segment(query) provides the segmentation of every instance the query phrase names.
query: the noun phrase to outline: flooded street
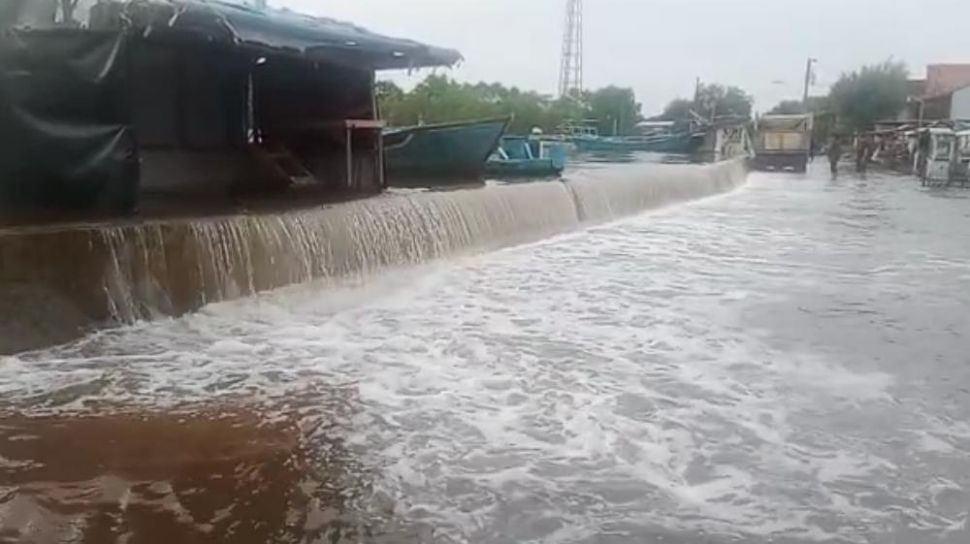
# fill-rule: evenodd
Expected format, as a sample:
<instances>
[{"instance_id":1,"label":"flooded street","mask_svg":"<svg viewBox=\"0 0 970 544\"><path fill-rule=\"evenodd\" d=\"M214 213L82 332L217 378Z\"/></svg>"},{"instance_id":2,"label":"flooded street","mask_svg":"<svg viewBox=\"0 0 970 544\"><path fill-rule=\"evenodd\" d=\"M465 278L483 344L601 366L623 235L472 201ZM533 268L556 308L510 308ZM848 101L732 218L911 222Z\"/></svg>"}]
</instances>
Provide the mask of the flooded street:
<instances>
[{"instance_id":1,"label":"flooded street","mask_svg":"<svg viewBox=\"0 0 970 544\"><path fill-rule=\"evenodd\" d=\"M970 541L970 190L921 188L913 178L874 174L830 180L820 161L809 176L752 173L746 185L730 193L503 250L383 272L367 279L319 282L207 307L192 315L100 332L66 346L0 359L0 542L367 542L962 543Z\"/></svg>"}]
</instances>

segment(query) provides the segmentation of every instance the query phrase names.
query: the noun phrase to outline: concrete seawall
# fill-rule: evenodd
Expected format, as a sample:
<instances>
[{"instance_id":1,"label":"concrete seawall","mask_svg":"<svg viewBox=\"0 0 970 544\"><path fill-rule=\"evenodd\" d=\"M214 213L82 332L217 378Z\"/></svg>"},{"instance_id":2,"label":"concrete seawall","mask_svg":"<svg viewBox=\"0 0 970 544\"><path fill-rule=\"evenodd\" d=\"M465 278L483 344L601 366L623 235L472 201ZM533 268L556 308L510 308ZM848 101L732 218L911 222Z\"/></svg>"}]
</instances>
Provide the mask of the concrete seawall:
<instances>
[{"instance_id":1,"label":"concrete seawall","mask_svg":"<svg viewBox=\"0 0 970 544\"><path fill-rule=\"evenodd\" d=\"M230 299L317 278L369 273L384 267L413 264L468 251L483 250L521 243L650 209L731 190L744 182L746 171L741 160L701 166L622 165L565 181L498 186L457 191L381 195L371 199L280 213L163 220L117 225L80 224L0 230L0 353L10 353L68 341L96 328L188 312L210 302Z\"/></svg>"}]
</instances>

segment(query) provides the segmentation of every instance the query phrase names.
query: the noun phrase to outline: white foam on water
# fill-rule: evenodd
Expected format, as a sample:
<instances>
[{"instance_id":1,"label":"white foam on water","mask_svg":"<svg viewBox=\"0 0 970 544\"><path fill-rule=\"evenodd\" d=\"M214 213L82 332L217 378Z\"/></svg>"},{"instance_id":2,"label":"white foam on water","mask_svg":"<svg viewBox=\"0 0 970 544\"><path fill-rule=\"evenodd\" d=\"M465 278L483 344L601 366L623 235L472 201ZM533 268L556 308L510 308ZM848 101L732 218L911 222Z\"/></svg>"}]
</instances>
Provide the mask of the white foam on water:
<instances>
[{"instance_id":1,"label":"white foam on water","mask_svg":"<svg viewBox=\"0 0 970 544\"><path fill-rule=\"evenodd\" d=\"M789 502L757 498L759 463L790 477L811 478L811 470L798 464L807 458L788 449L788 410L795 408L782 387L797 382L808 400L819 394L871 398L885 388L885 376L859 376L808 356L773 353L701 315L709 300L685 306L675 298L688 292L674 281L636 274L637 239L625 233L650 225L649 219L450 264L405 271L387 281L333 288L303 287L248 301L213 305L188 318L133 328L96 339L98 356L74 360L66 372L47 374L49 388L64 389L69 375L77 387L100 380L108 383L90 395L153 404L255 391L274 398L307 379L353 384L360 405L345 437L380 471L379 490L395 499L400 513L429 512L429 521L460 536L490 523L503 506L491 496L546 493L587 498L600 505L659 510L665 527L676 527L678 515L698 516L712 526L766 533L805 528L807 520ZM124 366L105 370L110 350L168 345L164 351L125 358ZM825 478L866 475L868 466L858 459L825 466ZM666 291L670 298L647 298L636 294L645 286ZM718 454L740 448L745 454L719 462ZM478 506L469 512L458 506L467 500ZM616 491L612 482L624 482L630 489ZM31 380L46 374L35 367ZM43 364L66 365L61 358Z\"/></svg>"},{"instance_id":2,"label":"white foam on water","mask_svg":"<svg viewBox=\"0 0 970 544\"><path fill-rule=\"evenodd\" d=\"M736 219L765 188L758 184L740 193L605 225L524 246L417 267L394 269L377 278L312 283L243 300L209 305L195 315L100 333L72 346L0 360L0 394L40 407L79 409L93 399L154 406L238 396L259 399L269 410L283 399L327 391L350 391L350 409L333 414L335 432L369 471L376 495L392 498L395 516L431 524L442 541L518 541L575 542L615 533L636 541L667 532L692 541L707 535L752 540L864 542L892 531L902 515L933 535L957 533L964 519L939 505L963 486L947 479L928 489L917 481L900 481L900 462L875 429L839 425L903 413L913 420L887 432L910 438L912 428L925 425L915 452L952 458L959 428L919 410L900 411L895 374L802 341L779 345L767 329L752 328L749 315L768 305L791 303L785 292L814 286L808 279L794 277L773 252L787 250L787 233L771 238L755 218ZM843 278L837 266L805 268L817 278Z\"/></svg>"},{"instance_id":3,"label":"white foam on water","mask_svg":"<svg viewBox=\"0 0 970 544\"><path fill-rule=\"evenodd\" d=\"M373 273L388 267L410 266L441 258L533 241L579 228L583 224L601 223L654 208L729 191L743 183L747 173L739 160L711 165L682 165L677 167L637 164L602 171L594 178L582 174L571 180L486 186L468 190L440 191L396 191L379 197L302 210L104 227L97 230L97 246L105 252L106 268L101 282L111 317L122 324L191 310L202 304L233 299L292 284Z\"/></svg>"}]
</instances>

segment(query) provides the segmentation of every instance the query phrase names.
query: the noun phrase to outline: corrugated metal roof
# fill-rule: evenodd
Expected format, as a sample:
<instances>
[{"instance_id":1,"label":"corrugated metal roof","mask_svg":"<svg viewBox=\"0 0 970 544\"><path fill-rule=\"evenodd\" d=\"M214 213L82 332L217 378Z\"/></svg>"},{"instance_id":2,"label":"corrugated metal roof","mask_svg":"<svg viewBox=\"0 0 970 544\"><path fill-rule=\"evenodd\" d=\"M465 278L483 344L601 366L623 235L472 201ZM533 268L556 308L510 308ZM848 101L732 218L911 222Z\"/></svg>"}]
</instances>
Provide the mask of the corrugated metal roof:
<instances>
[{"instance_id":1,"label":"corrugated metal roof","mask_svg":"<svg viewBox=\"0 0 970 544\"><path fill-rule=\"evenodd\" d=\"M218 0L117 0L97 3L92 9L91 28L117 26L119 17L136 29L150 35L154 33L194 38L209 43L217 43L300 55L309 59L336 62L375 69L404 69L434 66L451 66L462 60L460 53L451 49L435 47L411 40L390 37L374 33L352 24L327 18L309 16L286 10L260 9ZM39 3L28 0L11 0L10 9L0 10L7 20L17 20L14 26L42 27L50 14L38 14L30 8ZM100 11L103 17L99 21L94 11Z\"/></svg>"},{"instance_id":2,"label":"corrugated metal roof","mask_svg":"<svg viewBox=\"0 0 970 544\"><path fill-rule=\"evenodd\" d=\"M416 68L430 66L453 65L462 59L461 54L454 50L429 46L416 41L380 35L349 23L282 10L269 9L259 10L245 6L213 0L177 0L155 4L168 7L161 19L154 15L148 22L153 25L167 25L170 29L195 33L206 39L226 39L236 44L299 53L309 58L367 65L374 69Z\"/></svg>"}]
</instances>

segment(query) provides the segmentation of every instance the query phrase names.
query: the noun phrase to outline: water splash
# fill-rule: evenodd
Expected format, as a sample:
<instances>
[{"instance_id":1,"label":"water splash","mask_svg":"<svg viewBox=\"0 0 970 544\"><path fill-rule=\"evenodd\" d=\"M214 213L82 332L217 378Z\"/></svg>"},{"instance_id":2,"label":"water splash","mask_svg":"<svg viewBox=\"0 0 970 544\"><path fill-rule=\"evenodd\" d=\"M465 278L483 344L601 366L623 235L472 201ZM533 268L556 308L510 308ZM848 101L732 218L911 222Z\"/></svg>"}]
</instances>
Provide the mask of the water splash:
<instances>
[{"instance_id":1,"label":"water splash","mask_svg":"<svg viewBox=\"0 0 970 544\"><path fill-rule=\"evenodd\" d=\"M172 222L104 228L98 232L108 255L103 287L111 320L125 322L183 313L211 302L231 299L295 283L303 283L317 279L370 273L391 266L411 265L468 251L490 249L531 241L577 228L581 224L607 221L644 210L728 190L742 183L745 172L741 162L716 165L675 167L631 165L595 179L581 177L563 182L543 182L444 192L412 192L306 210L270 215L241 215L186 222Z\"/></svg>"}]
</instances>

